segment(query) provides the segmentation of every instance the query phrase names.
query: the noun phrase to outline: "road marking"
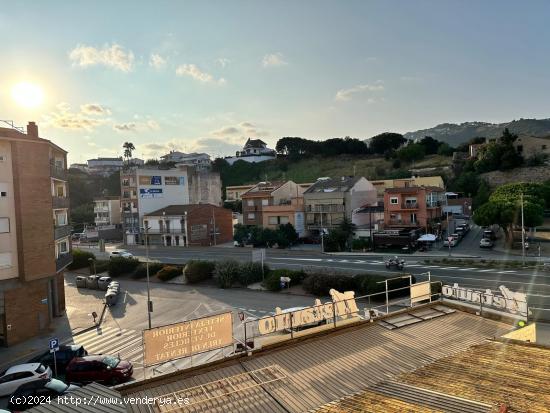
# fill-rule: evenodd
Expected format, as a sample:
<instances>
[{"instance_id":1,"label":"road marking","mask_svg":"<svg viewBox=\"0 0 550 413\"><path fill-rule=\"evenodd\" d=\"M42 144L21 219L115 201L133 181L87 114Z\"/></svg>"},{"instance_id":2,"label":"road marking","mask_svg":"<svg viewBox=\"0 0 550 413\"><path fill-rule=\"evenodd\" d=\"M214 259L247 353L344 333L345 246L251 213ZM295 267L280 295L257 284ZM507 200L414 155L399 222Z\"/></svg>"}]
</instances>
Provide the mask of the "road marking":
<instances>
[{"instance_id":1,"label":"road marking","mask_svg":"<svg viewBox=\"0 0 550 413\"><path fill-rule=\"evenodd\" d=\"M491 269L485 269L481 270L476 271L478 272L492 272L495 270Z\"/></svg>"},{"instance_id":2,"label":"road marking","mask_svg":"<svg viewBox=\"0 0 550 413\"><path fill-rule=\"evenodd\" d=\"M477 269L475 268L460 268L457 270L462 271L472 271Z\"/></svg>"},{"instance_id":3,"label":"road marking","mask_svg":"<svg viewBox=\"0 0 550 413\"><path fill-rule=\"evenodd\" d=\"M418 264L408 264L405 266L410 267L422 267L422 265Z\"/></svg>"}]
</instances>

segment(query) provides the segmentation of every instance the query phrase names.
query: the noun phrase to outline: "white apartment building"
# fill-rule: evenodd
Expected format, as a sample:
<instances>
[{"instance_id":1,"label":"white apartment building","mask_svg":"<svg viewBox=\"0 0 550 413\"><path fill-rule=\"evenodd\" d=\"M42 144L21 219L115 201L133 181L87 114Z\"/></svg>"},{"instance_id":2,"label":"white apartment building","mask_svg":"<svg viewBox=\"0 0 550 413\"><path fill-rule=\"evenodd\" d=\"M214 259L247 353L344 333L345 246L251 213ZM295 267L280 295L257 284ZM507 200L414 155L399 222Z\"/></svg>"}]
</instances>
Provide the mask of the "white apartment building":
<instances>
[{"instance_id":1,"label":"white apartment building","mask_svg":"<svg viewBox=\"0 0 550 413\"><path fill-rule=\"evenodd\" d=\"M121 208L120 197L103 197L94 200L94 222L97 227L112 225L117 225L121 223Z\"/></svg>"}]
</instances>

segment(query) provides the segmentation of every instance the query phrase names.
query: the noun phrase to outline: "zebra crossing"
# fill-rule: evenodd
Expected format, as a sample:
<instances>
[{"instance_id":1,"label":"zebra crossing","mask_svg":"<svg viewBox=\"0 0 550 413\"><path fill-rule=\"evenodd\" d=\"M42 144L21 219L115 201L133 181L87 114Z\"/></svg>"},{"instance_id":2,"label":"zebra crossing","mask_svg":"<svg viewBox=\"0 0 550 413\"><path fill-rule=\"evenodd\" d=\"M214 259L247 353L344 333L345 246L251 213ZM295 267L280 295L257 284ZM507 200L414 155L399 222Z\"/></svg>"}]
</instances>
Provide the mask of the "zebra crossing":
<instances>
[{"instance_id":1,"label":"zebra crossing","mask_svg":"<svg viewBox=\"0 0 550 413\"><path fill-rule=\"evenodd\" d=\"M130 361L135 364L142 364L143 360L143 353L142 332L140 331L104 326L87 332L74 337L62 344L76 344L81 345L87 350L89 354L110 354L117 355L122 359Z\"/></svg>"}]
</instances>

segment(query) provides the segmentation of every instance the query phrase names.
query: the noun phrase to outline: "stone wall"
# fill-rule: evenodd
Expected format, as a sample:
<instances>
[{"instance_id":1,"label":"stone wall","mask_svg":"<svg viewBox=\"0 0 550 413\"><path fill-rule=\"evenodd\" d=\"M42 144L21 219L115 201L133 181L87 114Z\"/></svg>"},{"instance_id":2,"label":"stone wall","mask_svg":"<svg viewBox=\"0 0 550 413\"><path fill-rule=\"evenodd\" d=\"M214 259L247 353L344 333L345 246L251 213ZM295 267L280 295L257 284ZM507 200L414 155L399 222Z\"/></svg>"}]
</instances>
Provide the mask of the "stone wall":
<instances>
[{"instance_id":1,"label":"stone wall","mask_svg":"<svg viewBox=\"0 0 550 413\"><path fill-rule=\"evenodd\" d=\"M514 182L543 182L550 179L550 166L538 166L536 167L532 167L518 168L507 171L494 171L482 174L481 177L486 180L493 189L501 185Z\"/></svg>"}]
</instances>

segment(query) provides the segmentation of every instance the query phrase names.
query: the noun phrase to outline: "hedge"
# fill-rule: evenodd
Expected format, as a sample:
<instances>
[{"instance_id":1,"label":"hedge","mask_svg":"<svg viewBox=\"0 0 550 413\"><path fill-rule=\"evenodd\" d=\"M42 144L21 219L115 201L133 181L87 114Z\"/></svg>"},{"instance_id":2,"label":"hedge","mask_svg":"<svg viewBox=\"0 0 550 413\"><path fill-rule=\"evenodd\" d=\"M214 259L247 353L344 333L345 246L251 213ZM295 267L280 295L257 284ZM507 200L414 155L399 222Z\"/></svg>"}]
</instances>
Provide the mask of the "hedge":
<instances>
[{"instance_id":1,"label":"hedge","mask_svg":"<svg viewBox=\"0 0 550 413\"><path fill-rule=\"evenodd\" d=\"M298 271L285 269L277 269L275 270L271 270L268 276L267 276L262 284L265 288L271 291L281 291L280 278L283 277L288 277L291 279L290 286L301 284L308 274L301 270Z\"/></svg>"},{"instance_id":2,"label":"hedge","mask_svg":"<svg viewBox=\"0 0 550 413\"><path fill-rule=\"evenodd\" d=\"M94 264L95 266L95 268L96 274L100 274L104 272L108 271L110 261L108 260L96 260Z\"/></svg>"},{"instance_id":3,"label":"hedge","mask_svg":"<svg viewBox=\"0 0 550 413\"><path fill-rule=\"evenodd\" d=\"M260 263L246 262L248 263L240 264L239 270L236 281L243 286L247 286L254 283L259 282L269 275L270 270L268 266L264 264L262 272L262 264Z\"/></svg>"},{"instance_id":4,"label":"hedge","mask_svg":"<svg viewBox=\"0 0 550 413\"><path fill-rule=\"evenodd\" d=\"M146 263L140 263L136 268L132 275L133 278L138 279L143 278L147 276L147 268ZM156 275L164 266L163 264L154 262L150 262L149 265L149 273L150 277L152 277Z\"/></svg>"},{"instance_id":5,"label":"hedge","mask_svg":"<svg viewBox=\"0 0 550 413\"><path fill-rule=\"evenodd\" d=\"M73 270L89 267L89 259L95 259L95 255L91 252L83 251L79 249L72 249L73 262L68 266L68 269Z\"/></svg>"},{"instance_id":6,"label":"hedge","mask_svg":"<svg viewBox=\"0 0 550 413\"><path fill-rule=\"evenodd\" d=\"M108 272L110 277L116 277L123 274L127 274L131 273L136 269L139 264L138 260L134 258L115 257L110 260L108 268Z\"/></svg>"},{"instance_id":7,"label":"hedge","mask_svg":"<svg viewBox=\"0 0 550 413\"><path fill-rule=\"evenodd\" d=\"M178 276L183 274L183 270L182 267L167 265L162 268L156 275L157 278L163 281L167 281L172 279Z\"/></svg>"},{"instance_id":8,"label":"hedge","mask_svg":"<svg viewBox=\"0 0 550 413\"><path fill-rule=\"evenodd\" d=\"M303 287L306 292L320 296L325 296L329 295L329 291L333 288L341 292L346 291L355 291L356 296L368 295L385 292L385 283L379 281L384 281L386 277L376 274L360 274L353 276L343 274L317 273L313 274L309 274L303 282ZM408 276L407 278L392 280L388 282L388 289L393 290L411 285ZM388 293L390 298L395 298L409 295L408 289ZM380 294L376 299L385 299L384 295ZM415 283L416 279L412 275L412 282Z\"/></svg>"},{"instance_id":9,"label":"hedge","mask_svg":"<svg viewBox=\"0 0 550 413\"><path fill-rule=\"evenodd\" d=\"M187 283L192 284L211 278L213 275L215 267L215 263L210 261L198 260L192 260L187 262L184 271L185 276Z\"/></svg>"},{"instance_id":10,"label":"hedge","mask_svg":"<svg viewBox=\"0 0 550 413\"><path fill-rule=\"evenodd\" d=\"M239 274L240 269L240 265L237 261L233 260L228 260L222 261L216 263L215 269L214 273L218 281L218 285L222 288L231 288L233 284L237 281Z\"/></svg>"}]
</instances>

